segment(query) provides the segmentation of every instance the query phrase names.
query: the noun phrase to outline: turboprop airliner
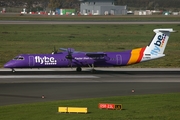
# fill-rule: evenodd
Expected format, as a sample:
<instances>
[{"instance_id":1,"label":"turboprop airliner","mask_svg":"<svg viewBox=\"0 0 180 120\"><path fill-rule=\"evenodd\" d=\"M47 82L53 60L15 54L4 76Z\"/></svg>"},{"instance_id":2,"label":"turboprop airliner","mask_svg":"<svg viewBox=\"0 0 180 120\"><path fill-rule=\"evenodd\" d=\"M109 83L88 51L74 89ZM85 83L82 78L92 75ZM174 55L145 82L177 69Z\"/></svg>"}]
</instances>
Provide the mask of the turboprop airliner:
<instances>
[{"instance_id":1,"label":"turboprop airliner","mask_svg":"<svg viewBox=\"0 0 180 120\"><path fill-rule=\"evenodd\" d=\"M4 65L4 68L8 68L12 69L12 72L15 72L15 68L58 68L71 67L75 67L77 72L78 71L82 71L82 67L91 67L93 72L94 69L95 71L94 67L106 67L119 66L123 66L130 65L142 62L160 58L165 56L164 51L168 41L171 32L176 32L172 28L168 28L164 29L154 29L155 35L148 46L140 48L129 50L118 52L84 52L76 51L72 48L60 48L61 51L54 50L54 52L53 53L45 54L21 54L17 56L8 62Z\"/></svg>"}]
</instances>

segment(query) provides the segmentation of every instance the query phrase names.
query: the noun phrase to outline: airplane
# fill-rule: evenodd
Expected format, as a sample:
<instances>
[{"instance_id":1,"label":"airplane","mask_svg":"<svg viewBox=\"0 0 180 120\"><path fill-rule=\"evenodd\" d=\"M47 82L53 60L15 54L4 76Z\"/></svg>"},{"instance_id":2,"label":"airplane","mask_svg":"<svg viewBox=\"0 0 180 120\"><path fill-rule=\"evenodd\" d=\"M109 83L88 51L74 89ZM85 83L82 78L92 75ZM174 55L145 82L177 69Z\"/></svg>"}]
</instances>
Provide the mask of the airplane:
<instances>
[{"instance_id":1,"label":"airplane","mask_svg":"<svg viewBox=\"0 0 180 120\"><path fill-rule=\"evenodd\" d=\"M76 71L80 72L81 70L82 72L82 67L89 67L94 71L95 71L94 67L106 67L119 66L123 66L130 65L142 62L160 58L165 56L164 51L169 38L171 32L176 32L171 28L166 28L164 29L154 29L155 34L149 45L145 47L129 50L118 52L86 52L76 51L72 48L60 48L61 51L59 52L55 49L53 53L45 54L21 54L17 56L8 62L4 65L4 68L8 68L12 69L12 72L15 72L15 68L57 68L72 67L70 68L76 67Z\"/></svg>"}]
</instances>

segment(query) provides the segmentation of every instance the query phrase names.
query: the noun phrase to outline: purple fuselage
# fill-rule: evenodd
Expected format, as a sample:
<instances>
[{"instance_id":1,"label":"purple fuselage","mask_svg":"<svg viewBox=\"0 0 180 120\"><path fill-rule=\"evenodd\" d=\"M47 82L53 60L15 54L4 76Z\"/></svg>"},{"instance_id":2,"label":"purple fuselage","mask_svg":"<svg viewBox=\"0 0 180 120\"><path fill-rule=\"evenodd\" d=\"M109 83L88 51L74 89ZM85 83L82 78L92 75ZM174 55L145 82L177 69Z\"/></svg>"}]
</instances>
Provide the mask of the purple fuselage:
<instances>
[{"instance_id":1,"label":"purple fuselage","mask_svg":"<svg viewBox=\"0 0 180 120\"><path fill-rule=\"evenodd\" d=\"M11 60L4 65L5 68L47 68L64 67L68 67L69 65L70 60L68 59L66 59L66 57L68 53L66 52L60 52L56 54L21 54L19 55L15 58ZM118 66L122 66L127 65L128 61L130 60L131 54L131 50L123 52L104 52L104 54L93 53L92 55L86 55L86 53L84 52L73 53L73 58L71 61L71 65L72 67L76 67L80 66L83 67L94 64L95 67L99 67Z\"/></svg>"}]
</instances>

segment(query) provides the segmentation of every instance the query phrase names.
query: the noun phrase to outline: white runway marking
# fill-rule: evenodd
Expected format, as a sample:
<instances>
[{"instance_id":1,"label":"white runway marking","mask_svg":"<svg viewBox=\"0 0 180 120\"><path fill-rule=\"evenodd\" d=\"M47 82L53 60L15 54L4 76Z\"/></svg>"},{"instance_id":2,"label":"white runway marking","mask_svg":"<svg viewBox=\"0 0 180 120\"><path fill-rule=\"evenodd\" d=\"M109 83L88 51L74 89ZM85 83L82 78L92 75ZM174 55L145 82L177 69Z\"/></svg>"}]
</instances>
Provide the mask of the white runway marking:
<instances>
[{"instance_id":1,"label":"white runway marking","mask_svg":"<svg viewBox=\"0 0 180 120\"><path fill-rule=\"evenodd\" d=\"M41 78L45 79L46 78L53 78L51 79L55 78L53 79L58 78L68 78L66 79L73 78L71 79L76 78L83 78L81 79L88 78L98 78L100 77L90 75L82 76L78 75L80 76L76 75L68 75L70 76L64 75L2 75L4 76L0 76L0 78L5 79L18 79L22 78L20 79L29 78L34 79L35 78L40 79Z\"/></svg>"},{"instance_id":2,"label":"white runway marking","mask_svg":"<svg viewBox=\"0 0 180 120\"><path fill-rule=\"evenodd\" d=\"M124 72L129 71L137 71L135 72L142 71L150 71L148 72L155 71L178 71L176 72L180 71L180 68L125 68L121 69L123 68L111 67L105 68L101 67L103 68L99 67L96 67L96 70L105 71L117 71L115 72L122 71ZM71 72L73 71L74 73L75 69L65 68L45 68L37 69L39 68L27 69L17 69L19 68L15 69L15 71L19 71L20 72L24 71L28 72L31 71L35 72L48 71L69 71L67 72L71 71ZM7 71L11 72L13 70L6 68L0 68L0 72L4 72ZM86 68L82 68L83 71L89 71L92 69Z\"/></svg>"}]
</instances>

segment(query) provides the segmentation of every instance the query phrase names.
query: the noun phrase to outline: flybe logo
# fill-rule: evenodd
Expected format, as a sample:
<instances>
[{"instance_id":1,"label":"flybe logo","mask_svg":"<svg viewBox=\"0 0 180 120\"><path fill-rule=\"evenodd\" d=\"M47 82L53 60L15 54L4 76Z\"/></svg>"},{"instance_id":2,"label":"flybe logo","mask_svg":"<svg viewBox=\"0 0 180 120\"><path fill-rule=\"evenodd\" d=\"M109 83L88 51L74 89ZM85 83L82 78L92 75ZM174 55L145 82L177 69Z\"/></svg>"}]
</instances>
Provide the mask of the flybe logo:
<instances>
[{"instance_id":1,"label":"flybe logo","mask_svg":"<svg viewBox=\"0 0 180 120\"><path fill-rule=\"evenodd\" d=\"M44 56L45 57L35 56L35 63L38 63L46 65L56 65L57 63L57 62L54 57L50 57Z\"/></svg>"},{"instance_id":2,"label":"flybe logo","mask_svg":"<svg viewBox=\"0 0 180 120\"><path fill-rule=\"evenodd\" d=\"M151 49L151 54L156 55L160 52L161 46L162 48L165 42L166 36L166 34L161 34L163 35L159 35L157 38L157 41L153 44L155 45L153 49L152 51Z\"/></svg>"},{"instance_id":3,"label":"flybe logo","mask_svg":"<svg viewBox=\"0 0 180 120\"><path fill-rule=\"evenodd\" d=\"M153 44L156 45L160 47L163 47L163 45L165 41L166 36L167 35L163 34L158 36L158 41L157 39L156 43Z\"/></svg>"}]
</instances>

